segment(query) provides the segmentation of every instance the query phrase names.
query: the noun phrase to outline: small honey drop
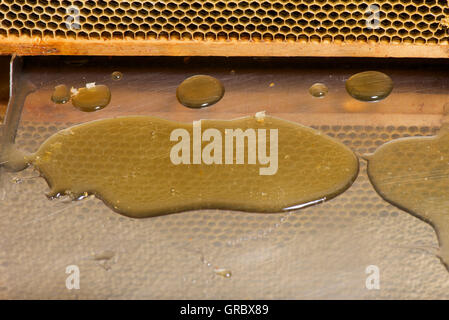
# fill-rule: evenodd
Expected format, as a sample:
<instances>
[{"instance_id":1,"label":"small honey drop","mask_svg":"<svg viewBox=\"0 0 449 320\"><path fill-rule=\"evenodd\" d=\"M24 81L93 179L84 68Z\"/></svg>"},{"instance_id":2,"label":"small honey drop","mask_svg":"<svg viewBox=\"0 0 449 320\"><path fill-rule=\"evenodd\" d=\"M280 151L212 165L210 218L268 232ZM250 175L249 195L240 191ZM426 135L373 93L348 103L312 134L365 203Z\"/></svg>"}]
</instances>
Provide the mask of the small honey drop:
<instances>
[{"instance_id":1,"label":"small honey drop","mask_svg":"<svg viewBox=\"0 0 449 320\"><path fill-rule=\"evenodd\" d=\"M393 89L393 82L391 78L387 75L381 72L375 71L366 71L364 72L358 73L350 77L346 82L346 89L349 94L354 98L361 101L366 101L370 102L377 101L384 99L390 94Z\"/></svg>"},{"instance_id":2,"label":"small honey drop","mask_svg":"<svg viewBox=\"0 0 449 320\"><path fill-rule=\"evenodd\" d=\"M319 83L314 83L309 89L309 93L314 97L321 98L325 96L328 92L328 88L325 84Z\"/></svg>"},{"instance_id":3,"label":"small honey drop","mask_svg":"<svg viewBox=\"0 0 449 320\"><path fill-rule=\"evenodd\" d=\"M117 71L116 71L112 73L111 76L112 80L117 81L121 80L123 78L123 74L121 72Z\"/></svg>"},{"instance_id":4,"label":"small honey drop","mask_svg":"<svg viewBox=\"0 0 449 320\"><path fill-rule=\"evenodd\" d=\"M218 275L226 278L230 278L232 276L232 272L230 270L222 268L217 268L213 271L216 272L214 273Z\"/></svg>"},{"instance_id":5,"label":"small honey drop","mask_svg":"<svg viewBox=\"0 0 449 320\"><path fill-rule=\"evenodd\" d=\"M83 88L78 89L72 97L72 102L74 106L82 111L89 112L96 111L102 109L108 105L110 101L111 97L110 89L104 85L95 85L91 86L87 86Z\"/></svg>"},{"instance_id":6,"label":"small honey drop","mask_svg":"<svg viewBox=\"0 0 449 320\"><path fill-rule=\"evenodd\" d=\"M70 91L68 87L66 85L62 84L55 87L52 95L51 98L52 101L57 104L63 104L67 103L70 99Z\"/></svg>"},{"instance_id":7,"label":"small honey drop","mask_svg":"<svg viewBox=\"0 0 449 320\"><path fill-rule=\"evenodd\" d=\"M4 167L8 171L15 172L20 171L24 169L28 166L29 159L28 158L28 154L18 149L12 144L9 144L0 149L0 165Z\"/></svg>"},{"instance_id":8,"label":"small honey drop","mask_svg":"<svg viewBox=\"0 0 449 320\"><path fill-rule=\"evenodd\" d=\"M221 100L224 94L225 90L223 86L219 80L213 77L205 75L195 75L183 81L177 89L176 94L178 101L186 107L195 108L199 108L211 106Z\"/></svg>"}]
</instances>

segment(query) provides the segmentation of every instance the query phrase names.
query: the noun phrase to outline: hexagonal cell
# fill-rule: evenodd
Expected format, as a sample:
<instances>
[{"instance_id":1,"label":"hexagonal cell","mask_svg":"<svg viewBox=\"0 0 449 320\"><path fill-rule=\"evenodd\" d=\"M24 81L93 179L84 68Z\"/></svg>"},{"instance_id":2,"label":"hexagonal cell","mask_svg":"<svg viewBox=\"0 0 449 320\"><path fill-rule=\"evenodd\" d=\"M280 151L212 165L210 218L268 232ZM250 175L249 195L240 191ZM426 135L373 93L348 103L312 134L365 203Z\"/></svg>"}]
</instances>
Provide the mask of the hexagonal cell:
<instances>
[{"instance_id":1,"label":"hexagonal cell","mask_svg":"<svg viewBox=\"0 0 449 320\"><path fill-rule=\"evenodd\" d=\"M131 3L131 7L133 8L137 8L135 9L141 8L143 4L142 5L142 1L132 1Z\"/></svg>"}]
</instances>

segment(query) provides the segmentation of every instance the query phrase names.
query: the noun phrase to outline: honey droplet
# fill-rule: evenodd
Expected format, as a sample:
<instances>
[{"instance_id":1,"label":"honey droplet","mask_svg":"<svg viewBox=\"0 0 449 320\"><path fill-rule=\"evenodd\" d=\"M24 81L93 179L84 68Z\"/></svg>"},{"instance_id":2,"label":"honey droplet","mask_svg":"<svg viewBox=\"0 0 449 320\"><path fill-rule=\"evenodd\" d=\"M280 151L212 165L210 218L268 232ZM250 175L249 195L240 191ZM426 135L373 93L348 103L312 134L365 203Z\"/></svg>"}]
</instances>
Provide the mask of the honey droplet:
<instances>
[{"instance_id":1,"label":"honey droplet","mask_svg":"<svg viewBox=\"0 0 449 320\"><path fill-rule=\"evenodd\" d=\"M218 268L214 269L215 274L216 274L225 278L231 278L232 274L231 270L226 269L222 268Z\"/></svg>"},{"instance_id":2,"label":"honey droplet","mask_svg":"<svg viewBox=\"0 0 449 320\"><path fill-rule=\"evenodd\" d=\"M309 89L309 93L314 97L320 98L325 96L328 92L328 89L326 85L322 83L314 83Z\"/></svg>"},{"instance_id":3,"label":"honey droplet","mask_svg":"<svg viewBox=\"0 0 449 320\"><path fill-rule=\"evenodd\" d=\"M176 93L178 101L186 107L197 108L208 107L218 102L223 97L225 90L223 86L219 80L213 77L205 75L195 75L183 81L177 89Z\"/></svg>"},{"instance_id":4,"label":"honey droplet","mask_svg":"<svg viewBox=\"0 0 449 320\"><path fill-rule=\"evenodd\" d=\"M117 71L116 71L112 73L111 76L112 80L117 81L121 80L123 78L123 74L121 72Z\"/></svg>"},{"instance_id":5,"label":"honey droplet","mask_svg":"<svg viewBox=\"0 0 449 320\"><path fill-rule=\"evenodd\" d=\"M8 144L4 146L2 150L0 149L1 152L0 157L0 166L2 166L8 171L16 172L24 169L28 166L30 159L28 158L28 154L18 149L12 144Z\"/></svg>"},{"instance_id":6,"label":"honey droplet","mask_svg":"<svg viewBox=\"0 0 449 320\"><path fill-rule=\"evenodd\" d=\"M349 94L354 98L361 101L378 101L383 99L387 97L391 92L393 88L393 82L391 78L387 75L381 72L375 71L367 71L358 73L350 77L346 82L346 89Z\"/></svg>"},{"instance_id":7,"label":"honey droplet","mask_svg":"<svg viewBox=\"0 0 449 320\"><path fill-rule=\"evenodd\" d=\"M108 105L110 101L111 97L110 89L104 85L90 85L85 88L81 88L77 90L72 97L72 104L81 111L90 112L96 111L102 109Z\"/></svg>"},{"instance_id":8,"label":"honey droplet","mask_svg":"<svg viewBox=\"0 0 449 320\"><path fill-rule=\"evenodd\" d=\"M70 99L70 91L68 87L66 85L62 84L55 87L52 95L51 98L52 101L57 104L63 104L67 103Z\"/></svg>"}]
</instances>

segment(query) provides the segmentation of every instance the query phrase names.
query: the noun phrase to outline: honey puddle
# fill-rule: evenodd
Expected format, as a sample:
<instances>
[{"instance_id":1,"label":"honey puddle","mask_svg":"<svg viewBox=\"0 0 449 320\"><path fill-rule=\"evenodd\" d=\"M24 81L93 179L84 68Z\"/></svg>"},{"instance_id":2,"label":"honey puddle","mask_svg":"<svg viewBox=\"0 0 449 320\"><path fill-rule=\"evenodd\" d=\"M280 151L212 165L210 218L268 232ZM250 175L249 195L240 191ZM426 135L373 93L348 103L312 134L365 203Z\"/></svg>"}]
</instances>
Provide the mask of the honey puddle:
<instances>
[{"instance_id":1,"label":"honey puddle","mask_svg":"<svg viewBox=\"0 0 449 320\"><path fill-rule=\"evenodd\" d=\"M402 209L424 220L434 227L438 235L440 246L440 258L447 267L449 267L449 128L446 123L435 137L415 137L398 139L387 143L378 148L374 154L366 156L368 163L368 173L371 181L376 190L385 200Z\"/></svg>"},{"instance_id":2,"label":"honey puddle","mask_svg":"<svg viewBox=\"0 0 449 320\"><path fill-rule=\"evenodd\" d=\"M361 101L378 101L386 98L390 94L393 89L393 82L391 78L387 75L381 72L375 71L367 71L365 72L357 73L349 78L346 82L346 89L349 94L354 98Z\"/></svg>"},{"instance_id":3,"label":"honey puddle","mask_svg":"<svg viewBox=\"0 0 449 320\"><path fill-rule=\"evenodd\" d=\"M177 89L176 94L178 101L186 107L195 108L200 108L210 106L218 102L223 97L225 90L223 86L219 80L210 76L204 75L195 75L183 81Z\"/></svg>"},{"instance_id":4,"label":"honey puddle","mask_svg":"<svg viewBox=\"0 0 449 320\"><path fill-rule=\"evenodd\" d=\"M260 115L233 120L204 120L193 125L169 121L147 116L122 117L89 122L60 131L47 139L33 155L26 157L26 161L34 166L47 181L51 189L49 197L68 195L73 199L79 199L91 194L101 199L114 210L126 216L140 218L197 209L220 209L259 212L279 212L330 199L345 191L356 178L358 171L358 160L352 151L339 142L313 129L280 119ZM257 142L249 148L246 138L244 153L237 150L238 140L233 136L228 140L226 134L231 129L241 129L245 133L247 129L253 129L259 134ZM182 158L189 164L173 164L171 153L188 155ZM268 175L261 174L261 170L267 170L275 161L277 166L274 174ZM231 142L230 159L222 160L228 152L222 148L226 141ZM173 139L172 133L180 130L194 138L177 136ZM257 152L258 163L249 161L250 151ZM196 161L195 150L201 147L202 161ZM214 160L212 164L205 164L205 154ZM188 142L182 149L175 149L183 140ZM273 138L273 129L277 129L277 140ZM274 162L267 164L267 156ZM236 165L243 157L245 162ZM203 133L198 132L198 124Z\"/></svg>"}]
</instances>

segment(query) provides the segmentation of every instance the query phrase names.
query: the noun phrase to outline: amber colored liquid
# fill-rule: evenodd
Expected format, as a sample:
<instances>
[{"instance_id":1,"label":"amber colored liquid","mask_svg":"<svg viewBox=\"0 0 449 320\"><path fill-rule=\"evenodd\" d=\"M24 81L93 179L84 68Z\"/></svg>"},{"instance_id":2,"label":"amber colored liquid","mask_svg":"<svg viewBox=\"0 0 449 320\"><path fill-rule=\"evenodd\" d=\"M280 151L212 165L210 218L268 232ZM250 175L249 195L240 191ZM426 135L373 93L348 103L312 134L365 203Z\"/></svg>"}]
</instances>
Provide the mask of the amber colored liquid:
<instances>
[{"instance_id":1,"label":"amber colored liquid","mask_svg":"<svg viewBox=\"0 0 449 320\"><path fill-rule=\"evenodd\" d=\"M71 96L69 88L66 85L62 84L55 87L52 95L51 98L52 101L57 104L64 104L68 102L70 100Z\"/></svg>"},{"instance_id":2,"label":"amber colored liquid","mask_svg":"<svg viewBox=\"0 0 449 320\"><path fill-rule=\"evenodd\" d=\"M309 93L314 97L320 98L325 96L328 92L328 90L327 86L321 83L314 83L309 89Z\"/></svg>"},{"instance_id":3,"label":"amber colored liquid","mask_svg":"<svg viewBox=\"0 0 449 320\"><path fill-rule=\"evenodd\" d=\"M112 80L117 81L121 80L123 78L123 74L122 73L118 71L114 71L111 75Z\"/></svg>"},{"instance_id":4,"label":"amber colored liquid","mask_svg":"<svg viewBox=\"0 0 449 320\"><path fill-rule=\"evenodd\" d=\"M111 94L110 90L107 86L103 85L98 85L88 88L80 88L77 93L72 96L72 104L81 111L90 112L96 111L102 109L108 105L111 99Z\"/></svg>"},{"instance_id":5,"label":"amber colored liquid","mask_svg":"<svg viewBox=\"0 0 449 320\"><path fill-rule=\"evenodd\" d=\"M383 73L376 71L366 71L364 72L358 73L350 77L346 82L346 89L349 94L354 98L361 101L378 101L386 98L390 94L393 89L393 82L391 78L387 75Z\"/></svg>"},{"instance_id":6,"label":"amber colored liquid","mask_svg":"<svg viewBox=\"0 0 449 320\"><path fill-rule=\"evenodd\" d=\"M184 80L178 87L176 93L178 101L185 106L192 108L199 108L211 106L221 100L224 94L225 90L223 86L219 80L213 77L205 75L196 75Z\"/></svg>"},{"instance_id":7,"label":"amber colored liquid","mask_svg":"<svg viewBox=\"0 0 449 320\"><path fill-rule=\"evenodd\" d=\"M236 164L236 142L233 146L231 164L204 163L194 164L193 153L189 157L190 164L174 164L169 156L173 148L179 141L170 141L171 132L176 129L185 129L192 138L193 124L178 123L147 116L133 116L95 121L68 128L53 135L28 159L41 173L51 187L49 196L68 195L75 199L87 194L94 194L117 212L130 217L147 217L195 209L213 208L257 212L279 212L295 206L332 198L345 190L352 184L358 173L358 161L354 153L341 143L310 128L272 117L259 118L251 117L228 121L212 120L201 120L201 131L214 127L225 137L225 129L266 129L266 153L271 153L271 139L268 135L270 129L278 129L278 165L275 175L260 175L260 169L269 166L258 162L252 164L248 163L248 147L245 148L244 163ZM211 141L204 141L200 144L204 153ZM222 149L223 159L226 152Z\"/></svg>"},{"instance_id":8,"label":"amber colored liquid","mask_svg":"<svg viewBox=\"0 0 449 320\"><path fill-rule=\"evenodd\" d=\"M429 223L436 229L440 244L440 258L448 267L449 263L449 131L444 127L436 137L417 137L397 139L383 145L372 155L367 155L368 165L368 173L371 181L378 193L386 200L402 209L407 211Z\"/></svg>"}]
</instances>

